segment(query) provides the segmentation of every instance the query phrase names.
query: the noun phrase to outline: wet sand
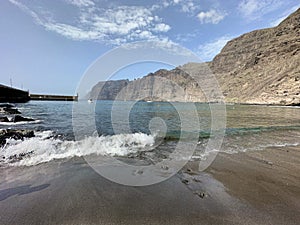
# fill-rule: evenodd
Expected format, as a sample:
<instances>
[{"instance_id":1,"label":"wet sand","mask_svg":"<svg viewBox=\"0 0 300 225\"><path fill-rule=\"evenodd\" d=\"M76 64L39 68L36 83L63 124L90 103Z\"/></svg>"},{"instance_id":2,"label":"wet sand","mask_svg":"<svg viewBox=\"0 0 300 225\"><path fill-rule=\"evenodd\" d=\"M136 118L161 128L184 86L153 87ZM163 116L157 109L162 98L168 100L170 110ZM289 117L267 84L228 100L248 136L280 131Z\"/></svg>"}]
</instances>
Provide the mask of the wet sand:
<instances>
[{"instance_id":1,"label":"wet sand","mask_svg":"<svg viewBox=\"0 0 300 225\"><path fill-rule=\"evenodd\" d=\"M0 169L0 224L141 224L297 224L300 218L300 146L294 147L273 148L262 151L240 153L231 155L223 153L219 154L211 166L204 172L197 172L197 162L190 162L182 171L165 182L145 187L129 187L113 183L98 175L82 158L74 158L67 161L56 161L32 167Z\"/></svg>"},{"instance_id":2,"label":"wet sand","mask_svg":"<svg viewBox=\"0 0 300 225\"><path fill-rule=\"evenodd\" d=\"M224 184L228 193L233 196L241 200L250 204L261 212L268 220L268 224L299 224L300 218L300 146L295 147L288 147L268 148L262 151L256 151L236 154L232 155L222 154L216 159L208 171L215 178Z\"/></svg>"}]
</instances>

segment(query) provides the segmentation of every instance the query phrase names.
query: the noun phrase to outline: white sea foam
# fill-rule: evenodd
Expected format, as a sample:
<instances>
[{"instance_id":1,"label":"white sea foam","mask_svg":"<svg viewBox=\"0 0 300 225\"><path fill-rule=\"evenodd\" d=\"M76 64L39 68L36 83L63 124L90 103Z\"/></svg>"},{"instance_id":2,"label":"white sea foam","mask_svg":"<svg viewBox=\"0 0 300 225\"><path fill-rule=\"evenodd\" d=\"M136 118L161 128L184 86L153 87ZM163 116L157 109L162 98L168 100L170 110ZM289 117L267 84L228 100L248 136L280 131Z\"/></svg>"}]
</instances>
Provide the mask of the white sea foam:
<instances>
[{"instance_id":1,"label":"white sea foam","mask_svg":"<svg viewBox=\"0 0 300 225\"><path fill-rule=\"evenodd\" d=\"M209 150L204 151L205 147L206 146L201 146L197 149L196 149L195 153L192 157L192 160L206 160L208 156L212 153L218 153L220 152L230 154L236 154L240 152L259 151L266 150L264 149L270 148L291 147L295 147L300 146L300 142L295 140L297 140L298 139L286 140L275 140L271 138L272 139L266 140L267 139L257 140L257 142L248 142L242 141L236 142L236 140L235 139L231 139L224 142L222 148L218 150L215 149ZM256 143L258 142L264 142L262 143Z\"/></svg>"},{"instance_id":2,"label":"white sea foam","mask_svg":"<svg viewBox=\"0 0 300 225\"><path fill-rule=\"evenodd\" d=\"M94 154L108 156L124 156L141 151L149 150L151 146L153 146L155 142L155 138L154 136L141 133L127 134L120 134L111 136L91 137L87 137L80 141L64 141L57 139L51 137L52 133L48 131L44 132L36 133L36 137L27 139L23 140L25 141L11 139L7 140L7 144L1 152L1 156L5 157L2 163L17 166L31 166L57 159L69 158L77 156L79 157Z\"/></svg>"},{"instance_id":3,"label":"white sea foam","mask_svg":"<svg viewBox=\"0 0 300 225\"><path fill-rule=\"evenodd\" d=\"M32 124L41 123L41 120L36 120L34 121L28 121L12 122L0 122L0 125L11 126L19 125L28 124Z\"/></svg>"}]
</instances>

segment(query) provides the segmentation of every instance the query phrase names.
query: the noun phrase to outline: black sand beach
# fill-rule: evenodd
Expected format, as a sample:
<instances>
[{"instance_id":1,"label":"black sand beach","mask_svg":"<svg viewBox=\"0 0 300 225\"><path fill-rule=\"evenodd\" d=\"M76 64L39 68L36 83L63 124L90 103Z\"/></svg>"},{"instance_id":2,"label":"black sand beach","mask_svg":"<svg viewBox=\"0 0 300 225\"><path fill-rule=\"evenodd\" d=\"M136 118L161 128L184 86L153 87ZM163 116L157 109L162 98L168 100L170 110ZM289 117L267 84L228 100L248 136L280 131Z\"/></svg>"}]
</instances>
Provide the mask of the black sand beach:
<instances>
[{"instance_id":1,"label":"black sand beach","mask_svg":"<svg viewBox=\"0 0 300 225\"><path fill-rule=\"evenodd\" d=\"M0 151L0 225L212 225L300 225L300 25L300 3L292 0L198 1L191 0L135 1L66 0L62 1L31 1L9 0L0 2L1 18L0 22L1 34L0 48L3 56L0 61Z\"/></svg>"},{"instance_id":2,"label":"black sand beach","mask_svg":"<svg viewBox=\"0 0 300 225\"><path fill-rule=\"evenodd\" d=\"M191 162L179 173L163 183L144 187L130 187L112 183L99 175L81 158L75 158L65 161L56 161L32 167L13 167L9 169L1 170L0 199L0 212L1 224L127 224L297 224L300 219L300 150L299 146L295 147L272 148L261 151L232 154L220 153L212 165L204 172L197 172L197 162Z\"/></svg>"}]
</instances>

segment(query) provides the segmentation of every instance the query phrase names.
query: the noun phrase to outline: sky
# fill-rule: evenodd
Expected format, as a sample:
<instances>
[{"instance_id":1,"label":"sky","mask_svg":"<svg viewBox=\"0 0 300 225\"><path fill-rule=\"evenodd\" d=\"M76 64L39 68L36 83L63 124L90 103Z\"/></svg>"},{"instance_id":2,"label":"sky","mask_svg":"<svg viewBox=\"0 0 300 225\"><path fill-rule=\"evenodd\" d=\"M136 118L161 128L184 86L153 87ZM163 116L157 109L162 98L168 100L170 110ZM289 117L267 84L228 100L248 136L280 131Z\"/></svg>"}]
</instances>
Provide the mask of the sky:
<instances>
[{"instance_id":1,"label":"sky","mask_svg":"<svg viewBox=\"0 0 300 225\"><path fill-rule=\"evenodd\" d=\"M145 1L139 0L51 0L0 0L0 7L0 83L27 90L33 93L66 94L74 94L82 77L95 60L114 49L127 44L142 41L153 41L158 42L165 46L178 45L191 51L199 57L204 62L212 60L220 51L228 41L245 33L253 30L276 26L291 13L300 7L300 0L162 0L158 1L150 0ZM170 69L177 65L171 65L150 63L143 63L120 72L116 77L132 79L140 77L161 68Z\"/></svg>"}]
</instances>

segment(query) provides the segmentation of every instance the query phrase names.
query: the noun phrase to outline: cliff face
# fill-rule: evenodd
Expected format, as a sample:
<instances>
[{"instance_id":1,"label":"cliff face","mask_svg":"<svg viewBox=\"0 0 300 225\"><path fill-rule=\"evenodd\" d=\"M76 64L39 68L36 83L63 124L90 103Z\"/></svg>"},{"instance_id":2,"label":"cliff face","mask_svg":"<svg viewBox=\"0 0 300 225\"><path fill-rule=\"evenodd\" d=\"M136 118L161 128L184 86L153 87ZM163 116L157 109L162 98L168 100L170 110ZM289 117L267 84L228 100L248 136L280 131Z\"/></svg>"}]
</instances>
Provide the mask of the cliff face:
<instances>
[{"instance_id":1,"label":"cliff face","mask_svg":"<svg viewBox=\"0 0 300 225\"><path fill-rule=\"evenodd\" d=\"M193 79L181 69L177 68L169 71L167 70L158 70L157 72L148 74L148 75L142 78L137 79L133 81L124 80L112 81L100 82L93 87L88 97L93 99L110 100L140 100L163 101L193 101L195 102L200 100L205 102L205 98L201 90Z\"/></svg>"},{"instance_id":2,"label":"cliff face","mask_svg":"<svg viewBox=\"0 0 300 225\"><path fill-rule=\"evenodd\" d=\"M228 42L226 46L222 49L221 53L217 55L211 63L211 69L216 75L227 101L234 102L281 104L299 104L300 102L300 14L300 9L299 9L285 20L277 27L250 32Z\"/></svg>"},{"instance_id":3,"label":"cliff face","mask_svg":"<svg viewBox=\"0 0 300 225\"><path fill-rule=\"evenodd\" d=\"M209 101L219 100L220 96L216 94L213 86L209 87L211 84L208 73L213 72L218 81L227 102L247 103L270 104L295 105L300 104L300 8L277 27L250 32L228 42L221 52L216 56L212 62L205 64L190 63L169 71L165 70L161 70L134 81L107 81L99 96L97 94L104 83L99 83L91 90L91 97L101 99L137 100L137 99L154 100L187 101L201 102L207 100L207 96L202 93L199 83L206 83L205 92L211 94ZM198 82L195 82L186 72L198 77ZM206 70L208 65L211 71ZM118 96L116 92L120 92Z\"/></svg>"},{"instance_id":4,"label":"cliff face","mask_svg":"<svg viewBox=\"0 0 300 225\"><path fill-rule=\"evenodd\" d=\"M96 84L92 89L88 95L88 98L94 99L109 100L114 100L118 94L122 89L128 85L129 81L130 80L119 80L115 81L101 81Z\"/></svg>"},{"instance_id":5,"label":"cliff face","mask_svg":"<svg viewBox=\"0 0 300 225\"><path fill-rule=\"evenodd\" d=\"M199 99L203 99L203 95L201 90L191 77L182 70L178 68L169 71L167 70L158 70L157 72L149 74L143 78L130 82L119 95L118 98L120 100L135 100L139 99L155 101L199 101Z\"/></svg>"}]
</instances>

